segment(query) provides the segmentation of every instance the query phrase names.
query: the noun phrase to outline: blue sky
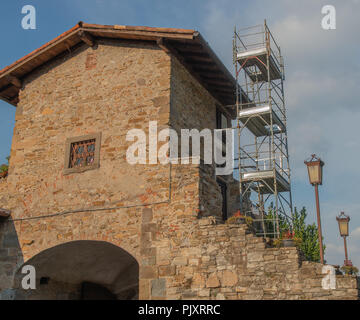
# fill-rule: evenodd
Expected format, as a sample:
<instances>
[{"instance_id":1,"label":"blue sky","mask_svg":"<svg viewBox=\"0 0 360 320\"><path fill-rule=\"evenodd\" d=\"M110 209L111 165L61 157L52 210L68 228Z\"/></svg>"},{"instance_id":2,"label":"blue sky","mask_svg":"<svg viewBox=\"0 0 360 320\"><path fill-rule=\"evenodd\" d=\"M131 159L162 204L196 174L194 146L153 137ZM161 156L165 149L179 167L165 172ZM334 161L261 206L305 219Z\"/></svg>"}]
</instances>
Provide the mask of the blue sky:
<instances>
[{"instance_id":1,"label":"blue sky","mask_svg":"<svg viewBox=\"0 0 360 320\"><path fill-rule=\"evenodd\" d=\"M79 21L104 24L139 25L188 28L199 30L232 73L233 71L231 42L234 25L244 27L262 23L265 17L284 54L286 78L285 89L288 112L288 124L294 203L297 207L307 206L310 222L315 221L315 208L313 188L308 184L306 169L302 161L314 152L325 161L324 174L324 185L320 187L320 196L323 231L327 248L325 257L330 264L343 264L343 245L338 233L336 217L342 209L351 216L349 246L349 254L354 264L360 266L360 233L359 172L360 144L358 129L360 121L360 45L359 41L360 21L360 0L337 1L307 0L302 1L284 0L241 0L192 0L175 1L171 0L64 0L60 1L36 0L0 1L0 31L1 35L0 68L4 67L75 25ZM2 139L0 147L0 162L4 162L10 151L14 122L15 107L0 101L0 132ZM321 6L330 4L336 7L337 29L325 31L321 27ZM21 10L24 5L33 5L37 12L37 30L23 30L21 26Z\"/></svg>"}]
</instances>

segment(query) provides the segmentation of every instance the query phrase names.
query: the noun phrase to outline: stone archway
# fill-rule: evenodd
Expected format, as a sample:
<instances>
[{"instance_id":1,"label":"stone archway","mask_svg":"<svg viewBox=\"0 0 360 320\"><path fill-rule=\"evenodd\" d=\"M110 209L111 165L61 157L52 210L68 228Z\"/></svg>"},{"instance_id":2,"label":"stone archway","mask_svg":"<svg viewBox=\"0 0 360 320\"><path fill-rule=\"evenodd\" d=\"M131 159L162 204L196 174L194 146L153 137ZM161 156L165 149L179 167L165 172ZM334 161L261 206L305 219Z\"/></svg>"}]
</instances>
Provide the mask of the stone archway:
<instances>
[{"instance_id":1,"label":"stone archway","mask_svg":"<svg viewBox=\"0 0 360 320\"><path fill-rule=\"evenodd\" d=\"M15 288L18 288L16 296L16 299L46 299L50 300L61 299L138 299L139 283L139 267L138 263L134 257L126 251L116 245L103 241L82 240L78 241L73 241L58 245L42 251L27 261L24 265L31 265L35 267L36 273L36 290L25 290L21 289L21 280L23 276L21 273L22 266L18 271L15 277Z\"/></svg>"}]
</instances>

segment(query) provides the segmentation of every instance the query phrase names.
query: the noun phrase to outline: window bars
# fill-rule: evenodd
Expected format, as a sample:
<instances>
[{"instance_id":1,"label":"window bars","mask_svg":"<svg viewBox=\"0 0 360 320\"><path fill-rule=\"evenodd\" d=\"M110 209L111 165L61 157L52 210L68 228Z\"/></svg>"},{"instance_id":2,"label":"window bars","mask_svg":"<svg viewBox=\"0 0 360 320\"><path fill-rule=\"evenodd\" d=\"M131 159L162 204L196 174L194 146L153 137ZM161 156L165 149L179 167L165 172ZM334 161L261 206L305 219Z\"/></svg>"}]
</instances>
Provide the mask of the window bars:
<instances>
[{"instance_id":1,"label":"window bars","mask_svg":"<svg viewBox=\"0 0 360 320\"><path fill-rule=\"evenodd\" d=\"M83 167L93 165L95 157L95 147L96 139L92 139L90 140L83 141L79 142L76 142L71 144L71 150L70 157L69 168Z\"/></svg>"}]
</instances>

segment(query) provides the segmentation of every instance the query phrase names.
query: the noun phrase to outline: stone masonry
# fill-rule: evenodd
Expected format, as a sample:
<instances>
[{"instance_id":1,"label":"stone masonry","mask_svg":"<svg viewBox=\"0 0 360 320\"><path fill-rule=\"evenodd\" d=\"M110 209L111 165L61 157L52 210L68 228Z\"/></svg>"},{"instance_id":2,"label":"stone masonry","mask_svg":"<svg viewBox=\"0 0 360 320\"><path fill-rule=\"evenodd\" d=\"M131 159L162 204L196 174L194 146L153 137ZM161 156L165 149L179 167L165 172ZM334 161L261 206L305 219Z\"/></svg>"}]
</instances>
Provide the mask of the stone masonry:
<instances>
[{"instance_id":1,"label":"stone masonry","mask_svg":"<svg viewBox=\"0 0 360 320\"><path fill-rule=\"evenodd\" d=\"M309 299L358 299L358 288L356 276L336 276L337 290L322 290L322 282L325 276L322 272L322 265L318 263L303 261L301 253L296 247L284 248L274 248L267 245L265 239L255 236L251 230L244 224L219 224L211 217L193 221L184 241L178 245L171 246L170 250L160 242L155 241L158 251L158 261L166 260L168 264L164 266L158 266L159 275L166 279L166 298L171 299Z\"/></svg>"},{"instance_id":2,"label":"stone masonry","mask_svg":"<svg viewBox=\"0 0 360 320\"><path fill-rule=\"evenodd\" d=\"M126 160L126 151L133 142L125 140L129 129L143 129L147 135L149 121L158 121L158 131L164 128L172 128L179 132L183 128L216 129L216 108L222 105L209 91L200 84L176 57L160 48L156 43L142 41L98 39L96 47L91 48L84 44L66 55L48 62L25 78L23 87L20 91L10 158L9 176L0 181L0 207L11 210L11 218L0 222L0 299L13 299L17 293L14 278L23 264L43 252L72 241L92 240L110 243L123 249L136 259L139 266L138 295L140 299L358 299L357 277L337 276L337 290L324 290L321 286L321 264L303 261L297 248L271 248L263 238L256 237L246 225L224 223L221 219L221 193L216 181L213 165L193 164L140 164L130 165ZM65 139L101 133L100 168L77 173L64 174ZM58 283L54 281L44 294L51 299L71 299L78 295L79 288L76 284ZM237 198L236 185L231 177L223 177L231 186L229 193L228 217L238 209L234 204Z\"/></svg>"}]
</instances>

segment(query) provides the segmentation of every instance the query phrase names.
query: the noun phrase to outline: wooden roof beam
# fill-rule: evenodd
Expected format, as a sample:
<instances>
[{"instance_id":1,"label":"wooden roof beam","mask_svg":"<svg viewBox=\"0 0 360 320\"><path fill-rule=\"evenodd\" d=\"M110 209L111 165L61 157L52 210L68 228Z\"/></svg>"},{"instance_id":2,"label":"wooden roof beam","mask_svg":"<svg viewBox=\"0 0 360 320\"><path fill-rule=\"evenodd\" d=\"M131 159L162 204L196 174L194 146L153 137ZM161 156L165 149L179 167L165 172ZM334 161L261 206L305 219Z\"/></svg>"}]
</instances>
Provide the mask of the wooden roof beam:
<instances>
[{"instance_id":1,"label":"wooden roof beam","mask_svg":"<svg viewBox=\"0 0 360 320\"><path fill-rule=\"evenodd\" d=\"M184 53L188 54L190 57L195 58L199 57L200 58L210 58L210 57L207 53L203 52L190 52L190 53L185 51ZM182 48L179 48L180 50L177 51L181 52L181 49Z\"/></svg>"},{"instance_id":2,"label":"wooden roof beam","mask_svg":"<svg viewBox=\"0 0 360 320\"><path fill-rule=\"evenodd\" d=\"M228 82L226 78L225 77L218 74L214 72L199 72L200 76L208 81L209 80L215 80Z\"/></svg>"},{"instance_id":3,"label":"wooden roof beam","mask_svg":"<svg viewBox=\"0 0 360 320\"><path fill-rule=\"evenodd\" d=\"M160 37L162 38L157 39L157 43L159 47L165 51L165 52L169 54L170 53L171 53L167 46L165 45L164 38Z\"/></svg>"},{"instance_id":4,"label":"wooden roof beam","mask_svg":"<svg viewBox=\"0 0 360 320\"><path fill-rule=\"evenodd\" d=\"M214 85L221 87L231 88L235 90L235 87L231 84L225 81L221 81L221 79L211 78L206 78L204 77L209 84Z\"/></svg>"},{"instance_id":5,"label":"wooden roof beam","mask_svg":"<svg viewBox=\"0 0 360 320\"><path fill-rule=\"evenodd\" d=\"M16 77L12 75L7 75L6 77L7 81L8 81L12 84L17 88L22 88L22 81Z\"/></svg>"},{"instance_id":6,"label":"wooden roof beam","mask_svg":"<svg viewBox=\"0 0 360 320\"><path fill-rule=\"evenodd\" d=\"M94 38L88 33L83 31L84 30L80 30L78 33L79 36L81 40L87 44L91 47L94 47L96 43Z\"/></svg>"},{"instance_id":7,"label":"wooden roof beam","mask_svg":"<svg viewBox=\"0 0 360 320\"><path fill-rule=\"evenodd\" d=\"M226 77L232 81L234 85L236 85L236 81L235 79L229 71L221 61L210 47L209 45L200 34L198 34L197 39L198 41L204 49L208 52L210 57L216 62L219 67L219 69Z\"/></svg>"},{"instance_id":8,"label":"wooden roof beam","mask_svg":"<svg viewBox=\"0 0 360 320\"><path fill-rule=\"evenodd\" d=\"M180 44L178 50L180 55L181 54L189 54L187 53L194 54L198 54L203 53L203 49L201 45L199 44Z\"/></svg>"},{"instance_id":9,"label":"wooden roof beam","mask_svg":"<svg viewBox=\"0 0 360 320\"><path fill-rule=\"evenodd\" d=\"M183 39L187 40L191 40L195 37L193 33L189 34L172 33L157 31L132 30L119 26L115 28L111 29L107 28L102 29L100 28L88 28L87 26L83 25L82 29L86 32L90 33L94 36L100 36L100 34L116 38L120 38L124 37L125 38L130 37L134 39L145 40L151 40L155 41L159 38L163 37L166 39L170 39L179 40Z\"/></svg>"},{"instance_id":10,"label":"wooden roof beam","mask_svg":"<svg viewBox=\"0 0 360 320\"><path fill-rule=\"evenodd\" d=\"M10 104L15 105L13 106L17 106L17 105L19 101L19 97L17 96L15 97L10 99Z\"/></svg>"},{"instance_id":11,"label":"wooden roof beam","mask_svg":"<svg viewBox=\"0 0 360 320\"><path fill-rule=\"evenodd\" d=\"M5 92L10 86L11 85L8 85L2 88L0 88L0 96L2 96Z\"/></svg>"},{"instance_id":12,"label":"wooden roof beam","mask_svg":"<svg viewBox=\"0 0 360 320\"><path fill-rule=\"evenodd\" d=\"M218 75L218 73L222 73L221 72L217 66L218 65L212 64L214 65L200 65L200 64L195 67L194 68L195 71L207 73L205 72L210 71L215 71Z\"/></svg>"},{"instance_id":13,"label":"wooden roof beam","mask_svg":"<svg viewBox=\"0 0 360 320\"><path fill-rule=\"evenodd\" d=\"M166 41L162 40L164 41L159 41L162 47L164 47L174 56L178 59L180 63L184 65L196 80L208 90L211 95L215 96L213 97L219 101L221 101L222 100L218 94L214 91L212 87L211 87L199 76L197 72L195 72L193 67L185 60L183 56L182 56L178 53L177 49L170 45ZM221 96L225 97L226 93L224 93Z\"/></svg>"},{"instance_id":14,"label":"wooden roof beam","mask_svg":"<svg viewBox=\"0 0 360 320\"><path fill-rule=\"evenodd\" d=\"M221 92L225 94L234 94L235 97L235 93L234 90L228 89L217 87L211 87L212 89L213 90L217 92Z\"/></svg>"},{"instance_id":15,"label":"wooden roof beam","mask_svg":"<svg viewBox=\"0 0 360 320\"><path fill-rule=\"evenodd\" d=\"M215 65L215 64L211 58L209 57L204 56L204 57L199 56L187 55L186 54L185 58L187 61L195 63L201 63Z\"/></svg>"}]
</instances>

